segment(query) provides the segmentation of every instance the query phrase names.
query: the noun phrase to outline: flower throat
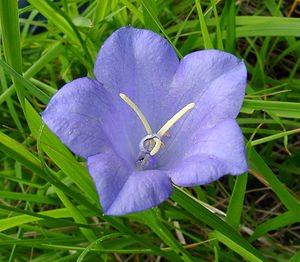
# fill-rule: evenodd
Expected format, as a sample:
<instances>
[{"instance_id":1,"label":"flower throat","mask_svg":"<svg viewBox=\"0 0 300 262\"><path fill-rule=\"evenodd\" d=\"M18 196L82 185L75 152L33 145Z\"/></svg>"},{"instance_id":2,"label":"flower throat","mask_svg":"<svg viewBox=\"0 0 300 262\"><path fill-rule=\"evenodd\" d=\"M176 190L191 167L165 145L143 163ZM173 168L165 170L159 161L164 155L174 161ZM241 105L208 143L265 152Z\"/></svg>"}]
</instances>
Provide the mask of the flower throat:
<instances>
[{"instance_id":1,"label":"flower throat","mask_svg":"<svg viewBox=\"0 0 300 262\"><path fill-rule=\"evenodd\" d=\"M164 124L157 133L153 133L152 129L144 115L135 103L128 97L124 94L120 92L120 97L126 102L137 115L141 121L147 133L147 135L140 140L139 146L140 152L136 164L137 169L141 170L144 169L151 169L155 168L156 164L156 160L155 156L158 152L164 145L161 139L164 135L166 135L169 129L188 112L195 107L195 103L190 103L177 112L177 113Z\"/></svg>"}]
</instances>

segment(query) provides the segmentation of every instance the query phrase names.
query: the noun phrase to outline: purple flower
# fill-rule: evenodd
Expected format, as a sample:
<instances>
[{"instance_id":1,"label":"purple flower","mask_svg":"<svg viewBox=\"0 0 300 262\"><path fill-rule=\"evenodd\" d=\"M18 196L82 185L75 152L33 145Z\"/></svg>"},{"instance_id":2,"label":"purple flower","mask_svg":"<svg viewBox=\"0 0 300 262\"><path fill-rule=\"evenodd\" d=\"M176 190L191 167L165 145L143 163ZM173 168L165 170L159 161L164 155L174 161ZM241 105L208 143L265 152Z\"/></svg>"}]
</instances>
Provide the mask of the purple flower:
<instances>
[{"instance_id":1,"label":"purple flower","mask_svg":"<svg viewBox=\"0 0 300 262\"><path fill-rule=\"evenodd\" d=\"M171 195L173 188L172 183L181 186L190 186L206 184L216 180L226 174L237 175L247 171L247 164L243 136L235 119L241 107L245 91L247 73L243 61L230 54L215 50L209 50L194 52L179 60L171 45L162 37L151 31L129 27L124 27L113 33L102 46L96 59L94 71L97 80L84 77L68 83L54 95L42 116L45 123L73 152L87 159L87 166L96 186L104 213L110 215L120 215L144 210L157 205L164 201Z\"/></svg>"}]
</instances>

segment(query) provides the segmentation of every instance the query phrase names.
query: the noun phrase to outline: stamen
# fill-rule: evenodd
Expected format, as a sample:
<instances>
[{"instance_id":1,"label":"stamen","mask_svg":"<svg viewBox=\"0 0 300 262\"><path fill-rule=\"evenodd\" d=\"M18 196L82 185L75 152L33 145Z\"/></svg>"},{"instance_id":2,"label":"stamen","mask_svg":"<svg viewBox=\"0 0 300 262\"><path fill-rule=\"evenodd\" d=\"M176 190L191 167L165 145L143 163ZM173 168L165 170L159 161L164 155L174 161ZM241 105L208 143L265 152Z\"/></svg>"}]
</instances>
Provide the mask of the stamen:
<instances>
[{"instance_id":1,"label":"stamen","mask_svg":"<svg viewBox=\"0 0 300 262\"><path fill-rule=\"evenodd\" d=\"M140 119L145 128L148 135L144 137L141 141L139 145L141 151L144 155L142 159L138 161L139 165L143 166L143 163L149 162L149 157L155 155L164 145L160 138L164 136L169 136L168 131L171 127L189 111L195 107L195 103L191 103L187 105L175 114L172 118L168 120L156 134L153 134L152 130L147 120L141 111L135 103L128 97L124 93L119 93L120 97L128 104L137 115ZM143 144L146 142L151 144ZM148 153L148 158L147 156Z\"/></svg>"},{"instance_id":2,"label":"stamen","mask_svg":"<svg viewBox=\"0 0 300 262\"><path fill-rule=\"evenodd\" d=\"M162 144L161 140L160 139L155 137L154 139L153 137L153 139L155 143L155 145L153 149L151 150L150 155L152 156L156 154L159 150Z\"/></svg>"},{"instance_id":3,"label":"stamen","mask_svg":"<svg viewBox=\"0 0 300 262\"><path fill-rule=\"evenodd\" d=\"M195 107L195 103L191 103L187 105L175 114L172 118L168 120L164 126L157 132L158 136L160 137L164 136L169 129L181 118L189 111ZM152 152L154 149L151 151Z\"/></svg>"},{"instance_id":4,"label":"stamen","mask_svg":"<svg viewBox=\"0 0 300 262\"><path fill-rule=\"evenodd\" d=\"M124 94L123 93L119 93L120 97L129 105L138 116L140 119L145 128L145 129L148 134L152 134L153 133L151 128L147 120L141 111L133 101Z\"/></svg>"}]
</instances>

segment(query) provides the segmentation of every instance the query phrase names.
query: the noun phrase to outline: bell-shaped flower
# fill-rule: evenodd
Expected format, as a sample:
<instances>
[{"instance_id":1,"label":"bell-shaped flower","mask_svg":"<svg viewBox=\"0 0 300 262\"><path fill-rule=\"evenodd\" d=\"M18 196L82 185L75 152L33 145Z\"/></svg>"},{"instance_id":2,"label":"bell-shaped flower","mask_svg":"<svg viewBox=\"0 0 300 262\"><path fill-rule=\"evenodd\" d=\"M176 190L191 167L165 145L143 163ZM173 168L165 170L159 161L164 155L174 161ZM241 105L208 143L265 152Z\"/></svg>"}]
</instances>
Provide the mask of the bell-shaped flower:
<instances>
[{"instance_id":1,"label":"bell-shaped flower","mask_svg":"<svg viewBox=\"0 0 300 262\"><path fill-rule=\"evenodd\" d=\"M227 174L238 175L248 170L243 136L235 119L238 114L244 98L247 74L243 61L232 55L221 51L209 50L194 52L186 56L180 61L171 45L162 37L152 31L125 27L113 33L105 42L101 48L95 63L94 73L96 80L85 77L69 82L55 94L42 114L43 121L74 153L86 159L88 169L97 189L104 214L117 215L141 211L155 206L166 200L172 193L173 183L179 186L190 186L207 184Z\"/></svg>"}]
</instances>

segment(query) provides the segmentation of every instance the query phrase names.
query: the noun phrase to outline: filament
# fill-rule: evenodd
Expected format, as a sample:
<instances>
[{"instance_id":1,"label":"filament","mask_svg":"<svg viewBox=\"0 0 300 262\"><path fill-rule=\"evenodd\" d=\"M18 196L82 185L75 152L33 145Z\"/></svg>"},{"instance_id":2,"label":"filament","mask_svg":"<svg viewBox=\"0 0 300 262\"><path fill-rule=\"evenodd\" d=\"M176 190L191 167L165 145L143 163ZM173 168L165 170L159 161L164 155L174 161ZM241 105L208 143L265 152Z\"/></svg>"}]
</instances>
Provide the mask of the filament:
<instances>
[{"instance_id":1,"label":"filament","mask_svg":"<svg viewBox=\"0 0 300 262\"><path fill-rule=\"evenodd\" d=\"M159 137L160 137L164 136L169 129L181 118L189 111L195 107L195 103L191 103L187 105L179 111L170 119L169 119L157 133Z\"/></svg>"},{"instance_id":2,"label":"filament","mask_svg":"<svg viewBox=\"0 0 300 262\"><path fill-rule=\"evenodd\" d=\"M120 92L120 97L131 107L133 111L137 114L145 128L145 129L148 134L152 134L153 133L151 128L147 120L141 111L135 103L128 97L125 94L121 93Z\"/></svg>"}]
</instances>

